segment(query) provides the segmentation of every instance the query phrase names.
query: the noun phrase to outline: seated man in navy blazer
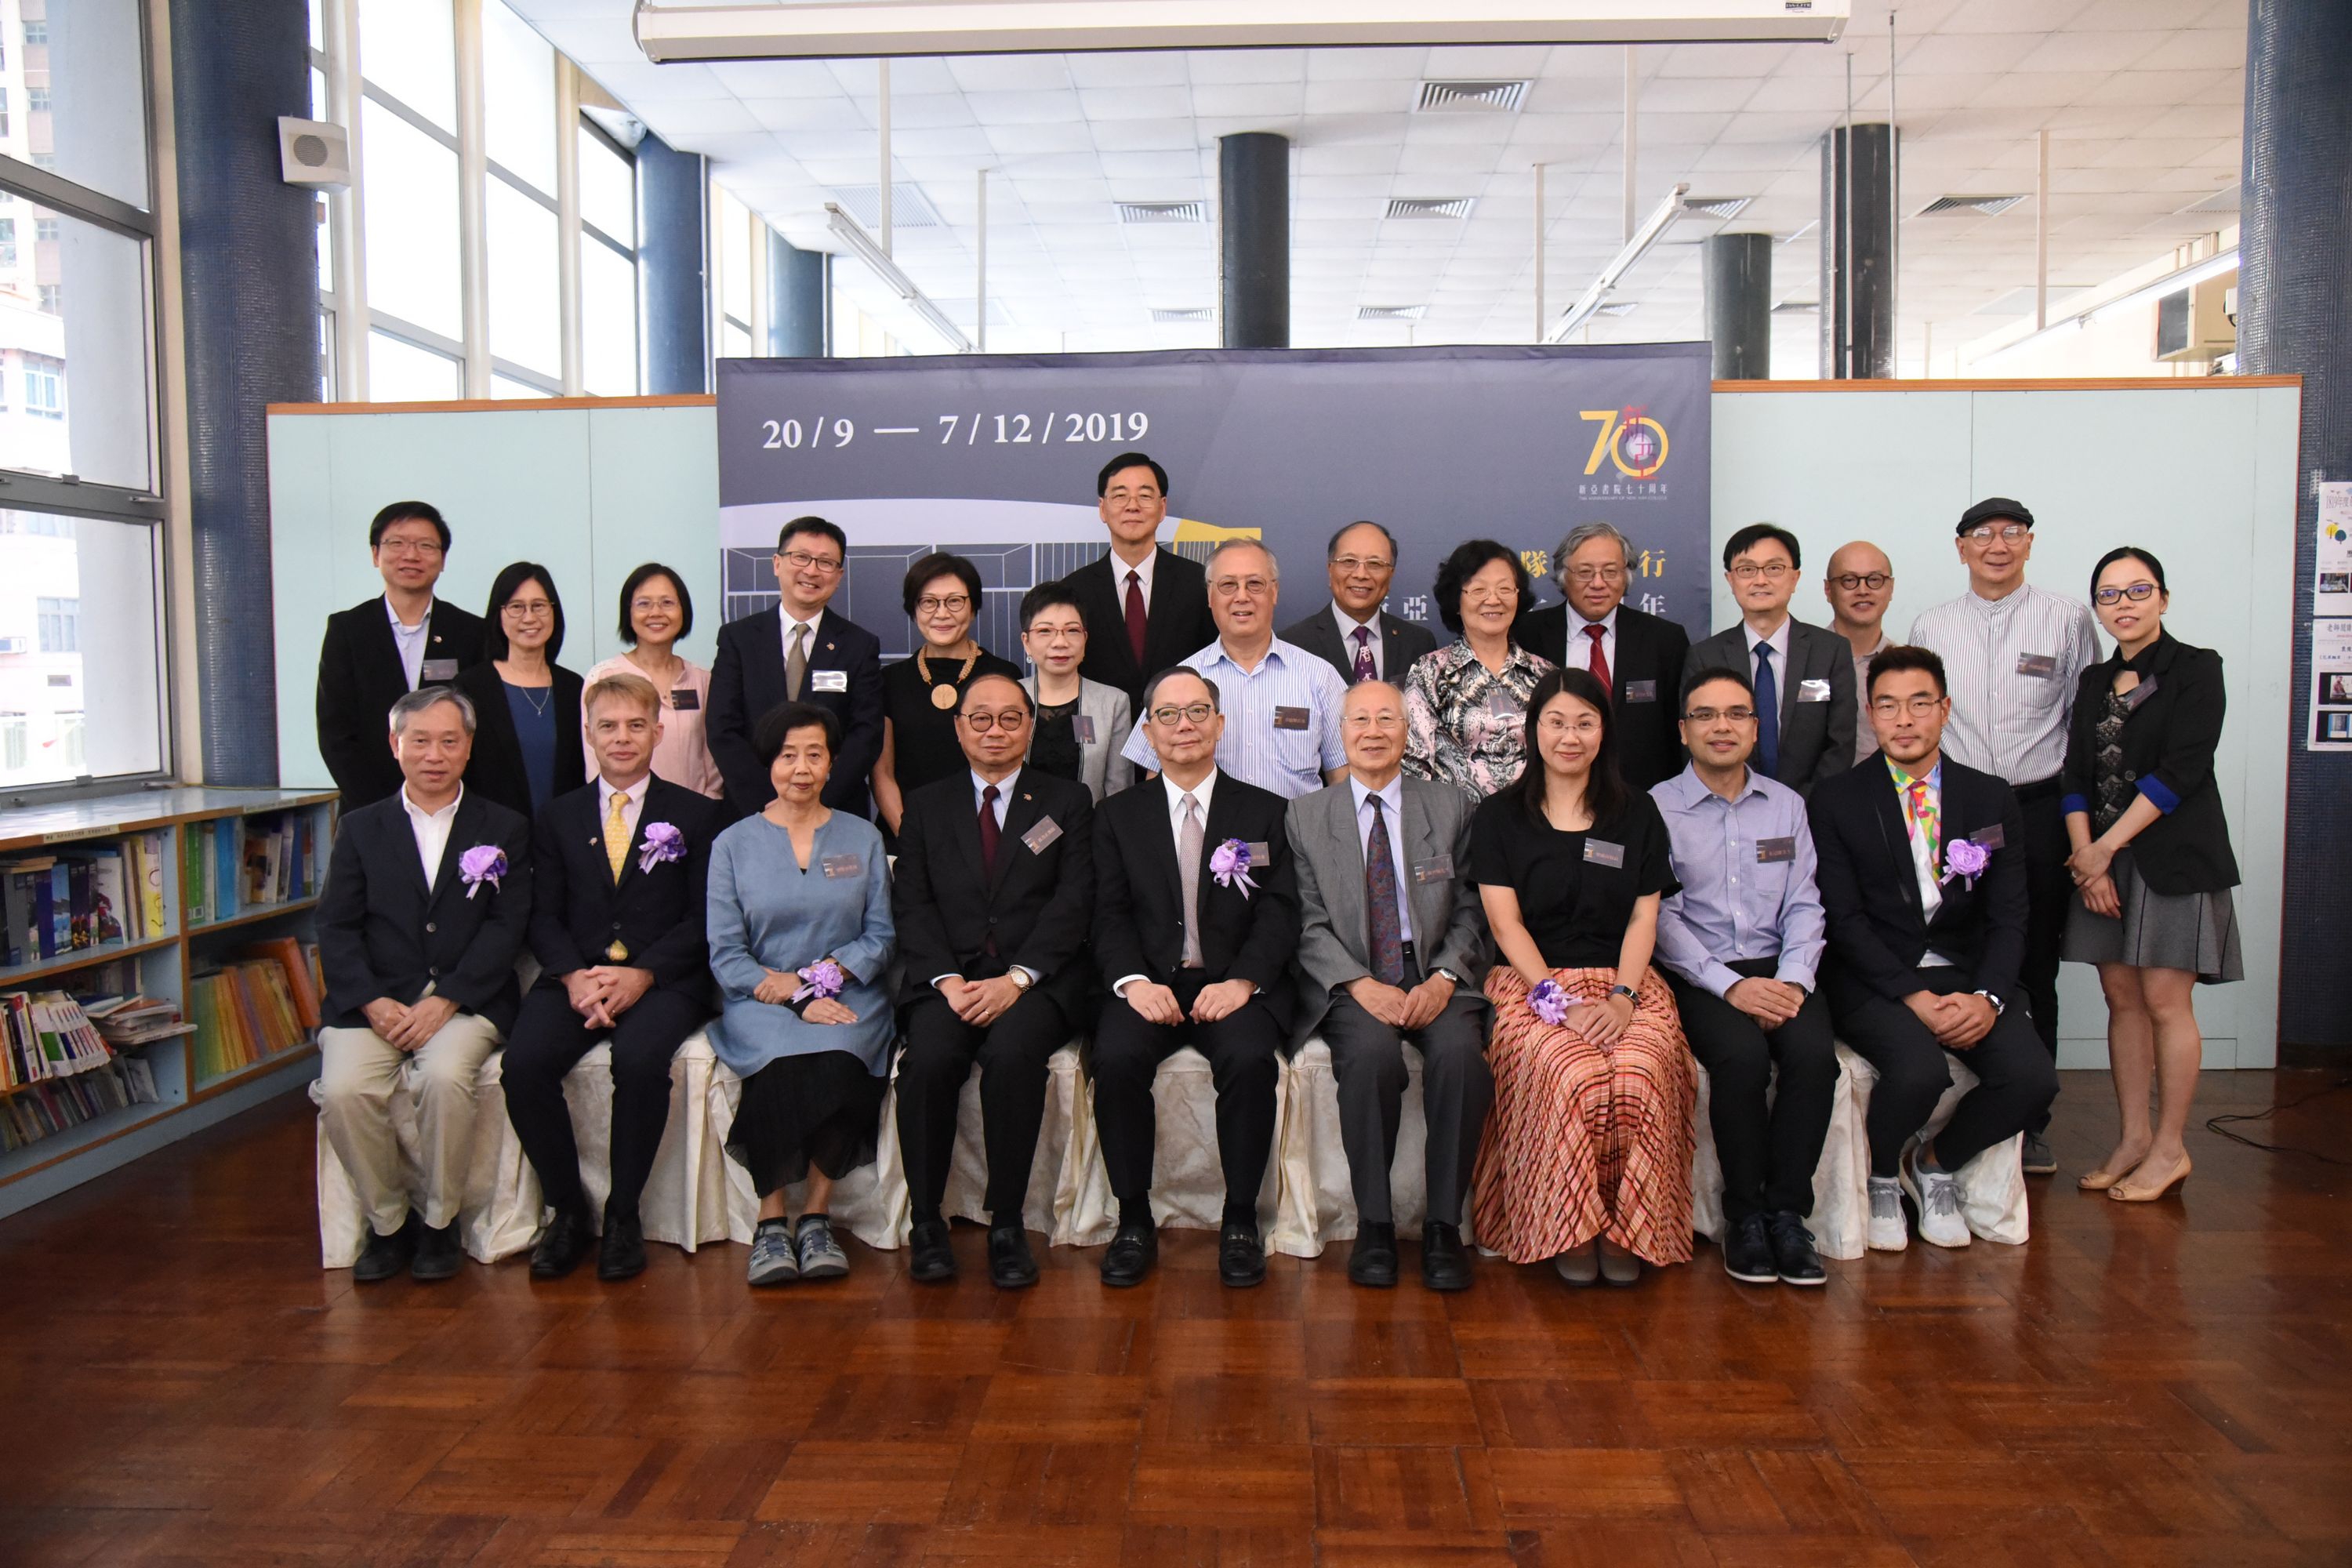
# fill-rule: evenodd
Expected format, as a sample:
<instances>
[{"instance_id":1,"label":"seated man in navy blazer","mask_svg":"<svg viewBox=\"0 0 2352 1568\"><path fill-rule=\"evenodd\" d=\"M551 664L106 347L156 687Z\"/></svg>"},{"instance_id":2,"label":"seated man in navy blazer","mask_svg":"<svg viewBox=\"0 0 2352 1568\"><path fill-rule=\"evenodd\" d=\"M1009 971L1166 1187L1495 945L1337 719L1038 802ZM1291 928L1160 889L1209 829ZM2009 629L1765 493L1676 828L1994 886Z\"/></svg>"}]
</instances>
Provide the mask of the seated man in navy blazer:
<instances>
[{"instance_id":1,"label":"seated man in navy blazer","mask_svg":"<svg viewBox=\"0 0 2352 1568\"><path fill-rule=\"evenodd\" d=\"M1285 799L1222 772L1214 761L1223 722L1217 686L1188 667L1159 674L1144 690L1143 725L1162 773L1102 802L1095 816L1096 955L1113 996L1103 1005L1091 1047L1096 1118L1119 1221L1101 1270L1107 1286L1139 1285L1157 1261L1157 1230L1150 1203L1157 1124L1153 1084L1160 1064L1188 1043L1207 1058L1214 1078L1219 1152L1225 1183L1219 1267L1226 1286L1255 1286L1265 1274L1256 1206L1272 1143L1279 1052L1293 1022L1290 964L1301 933L1295 873L1285 831Z\"/></svg>"},{"instance_id":2,"label":"seated man in navy blazer","mask_svg":"<svg viewBox=\"0 0 2352 1568\"><path fill-rule=\"evenodd\" d=\"M457 1224L472 1150L478 1070L517 1016L516 962L525 939L531 900L530 827L522 816L463 789L476 721L469 700L447 689L430 687L401 696L390 710L390 742L404 783L393 796L345 814L331 856L317 915L326 1024L320 1031L321 1127L350 1177L371 1229L352 1279L376 1282L409 1267L417 1279L446 1279L462 1265ZM416 1070L411 1093L418 1132L422 1190L409 1191L392 1117L403 1068L413 1056Z\"/></svg>"},{"instance_id":3,"label":"seated man in navy blazer","mask_svg":"<svg viewBox=\"0 0 2352 1568\"><path fill-rule=\"evenodd\" d=\"M845 574L846 538L838 525L809 515L784 523L772 563L782 596L779 605L727 624L719 632L706 718L707 742L725 781L727 804L734 818L756 814L775 798L775 789L751 737L761 717L785 701L805 701L832 711L840 724L843 741L823 795L824 805L858 817L869 815L868 779L881 752L885 715L877 638L828 606Z\"/></svg>"},{"instance_id":4,"label":"seated man in navy blazer","mask_svg":"<svg viewBox=\"0 0 2352 1568\"><path fill-rule=\"evenodd\" d=\"M530 1266L534 1278L562 1278L580 1263L595 1235L563 1087L565 1076L599 1040L610 1041L613 1086L609 1194L604 1212L597 1276L607 1280L632 1278L646 1266L638 1202L659 1148L669 1109L671 1060L682 1041L714 1013L705 935L705 900L710 844L725 823L719 804L649 772L662 730L660 698L650 681L625 672L595 680L583 693L587 739L599 764L595 782L553 798L541 811L534 836L534 903L529 939L542 972L522 1005L504 1056L503 1079L509 1116L553 1214L534 1244Z\"/></svg>"},{"instance_id":5,"label":"seated man in navy blazer","mask_svg":"<svg viewBox=\"0 0 2352 1568\"><path fill-rule=\"evenodd\" d=\"M1092 796L1087 786L1023 766L1034 716L1029 693L1012 677L981 676L964 689L955 731L971 772L922 786L907 796L893 882L893 903L902 963L904 1048L897 1071L897 1126L912 1209L910 1277L920 1282L952 1279L957 1267L941 1206L953 1151L961 1091L977 1060L988 1179L990 1276L999 1289L1025 1288L1038 1278L1023 1217L1048 1086L1047 1060L1085 1026L1094 977L1085 953L1094 903Z\"/></svg>"},{"instance_id":6,"label":"seated man in navy blazer","mask_svg":"<svg viewBox=\"0 0 2352 1568\"><path fill-rule=\"evenodd\" d=\"M1954 1173L1977 1154L2032 1127L2055 1096L2058 1080L2017 990L2026 938L2027 903L2021 809L2007 783L1945 757L1940 745L1950 710L1942 659L1929 649L1895 646L1881 650L1868 667L1868 700L1881 752L1814 787L1809 806L1832 958L1823 976L1838 1036L1878 1069L1865 1125L1870 1149L1868 1247L1900 1251L1907 1245L1901 1197L1912 1197L1923 1239L1948 1247L1969 1243ZM1947 1054L1964 1059L1979 1081L1933 1140L1918 1136L1951 1081Z\"/></svg>"}]
</instances>

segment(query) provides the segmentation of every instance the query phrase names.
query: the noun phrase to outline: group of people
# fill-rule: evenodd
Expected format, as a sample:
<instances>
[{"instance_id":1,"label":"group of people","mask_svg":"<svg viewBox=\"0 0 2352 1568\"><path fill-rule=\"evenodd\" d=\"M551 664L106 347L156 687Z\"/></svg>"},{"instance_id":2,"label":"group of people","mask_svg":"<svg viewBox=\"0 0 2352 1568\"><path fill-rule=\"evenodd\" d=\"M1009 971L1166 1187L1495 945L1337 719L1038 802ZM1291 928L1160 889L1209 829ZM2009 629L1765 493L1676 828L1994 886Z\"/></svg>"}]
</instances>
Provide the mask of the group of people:
<instances>
[{"instance_id":1,"label":"group of people","mask_svg":"<svg viewBox=\"0 0 2352 1568\"><path fill-rule=\"evenodd\" d=\"M321 904L323 1124L369 1211L359 1279L451 1274L478 1068L502 1040L508 1110L548 1205L530 1268L625 1278L646 1266L637 1203L667 1121L670 1057L700 1026L742 1085L727 1146L761 1196L748 1277L761 1286L846 1272L828 1209L832 1187L896 1134L909 1190L911 1276L945 1281L960 1268L942 1209L962 1089L979 1068L991 1280L1011 1289L1037 1278L1024 1214L1054 1052L1080 1037L1118 1221L1101 1278L1132 1287L1154 1269L1155 1074L1187 1044L1209 1061L1224 1194L1218 1268L1231 1287L1264 1279L1259 1221L1282 1055L1318 1037L1330 1052L1360 1224L1349 1275L1376 1288L1402 1274L1391 1183L1410 1047L1421 1053L1427 1131L1423 1284L1466 1289L1465 1218L1481 1246L1584 1286L1689 1259L1697 1070L1725 1181L1723 1264L1740 1281L1817 1286L1826 1278L1807 1223L1843 1041L1872 1064L1868 1245L1935 1244L1966 1246L1957 1172L2021 1134L2026 1170L2048 1172L2060 954L2099 966L2124 1131L2081 1185L2125 1201L2161 1197L2189 1173L2182 1137L2200 1055L2190 986L2239 976L2231 855L2211 770L2224 708L2220 658L2167 635L2164 570L2145 550L2111 551L2082 603L2026 584L2032 515L1995 498L1958 521L1968 592L1885 637L1892 566L1862 542L1830 561L1828 628L1795 620L1799 541L1769 523L1735 532L1723 559L1741 623L1703 642L1626 603L1632 550L1608 523L1574 528L1552 558L1563 602L1539 610L1520 554L1490 539L1460 543L1438 570L1435 609L1455 643L1386 613L1397 545L1378 522L1341 528L1326 551L1331 602L1276 635L1279 565L1262 543L1231 539L1202 563L1159 546L1169 476L1132 452L1097 476L1109 552L1020 605L1027 677L972 637L983 584L971 562L934 553L905 574L918 653L884 669L877 638L830 608L848 559L843 531L814 516L785 524L773 560L781 604L724 627L708 675L675 653L693 612L677 573L642 566L621 595L627 654L579 679L558 668L562 612L548 571L521 562L499 574L485 622L432 597L449 531L422 502L386 508L371 533L386 595L331 618L321 664L319 735L347 803ZM601 1039L614 1064L610 1194L595 1224L562 1091L563 1076ZM421 1188L409 1191L392 1116L394 1094L414 1096ZM1930 1135L1956 1058L1977 1082ZM361 739L368 706L391 714L389 752Z\"/></svg>"}]
</instances>

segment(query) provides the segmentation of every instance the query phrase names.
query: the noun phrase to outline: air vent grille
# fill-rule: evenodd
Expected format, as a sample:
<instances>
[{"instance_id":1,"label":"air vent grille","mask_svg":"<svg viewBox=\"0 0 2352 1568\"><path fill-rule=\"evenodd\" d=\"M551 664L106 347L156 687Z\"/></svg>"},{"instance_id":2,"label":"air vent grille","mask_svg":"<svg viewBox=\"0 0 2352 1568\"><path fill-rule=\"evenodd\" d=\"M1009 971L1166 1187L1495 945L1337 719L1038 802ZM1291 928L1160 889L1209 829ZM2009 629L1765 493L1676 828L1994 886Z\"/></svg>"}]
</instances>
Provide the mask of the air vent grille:
<instances>
[{"instance_id":1,"label":"air vent grille","mask_svg":"<svg viewBox=\"0 0 2352 1568\"><path fill-rule=\"evenodd\" d=\"M1520 80L1423 80L1417 106L1418 112L1514 112L1520 109L1529 83Z\"/></svg>"},{"instance_id":2,"label":"air vent grille","mask_svg":"<svg viewBox=\"0 0 2352 1568\"><path fill-rule=\"evenodd\" d=\"M1150 319L1156 323L1167 324L1208 322L1213 321L1213 310L1206 307L1186 308L1154 308L1150 310Z\"/></svg>"},{"instance_id":3,"label":"air vent grille","mask_svg":"<svg viewBox=\"0 0 2352 1568\"><path fill-rule=\"evenodd\" d=\"M1979 195L1948 195L1940 197L1923 207L1916 216L1924 216L1967 213L1980 216L1997 216L2026 199L2024 194Z\"/></svg>"},{"instance_id":4,"label":"air vent grille","mask_svg":"<svg viewBox=\"0 0 2352 1568\"><path fill-rule=\"evenodd\" d=\"M1391 220L1464 219L1469 216L1475 205L1475 197L1452 198L1391 199L1387 205L1385 216Z\"/></svg>"},{"instance_id":5,"label":"air vent grille","mask_svg":"<svg viewBox=\"0 0 2352 1568\"><path fill-rule=\"evenodd\" d=\"M892 229L945 226L943 220L919 184L900 181L892 185ZM834 194L839 205L868 230L878 230L880 226L879 184L870 184L839 188Z\"/></svg>"},{"instance_id":6,"label":"air vent grille","mask_svg":"<svg viewBox=\"0 0 2352 1568\"><path fill-rule=\"evenodd\" d=\"M1418 304L1400 306L1360 306L1357 315L1358 321L1419 321L1425 315L1426 306Z\"/></svg>"},{"instance_id":7,"label":"air vent grille","mask_svg":"<svg viewBox=\"0 0 2352 1568\"><path fill-rule=\"evenodd\" d=\"M1638 301L1620 301L1601 304L1594 311L1595 317L1620 318L1632 314L1638 307Z\"/></svg>"},{"instance_id":8,"label":"air vent grille","mask_svg":"<svg viewBox=\"0 0 2352 1568\"><path fill-rule=\"evenodd\" d=\"M1753 196L1723 196L1719 197L1687 197L1683 204L1685 210L1728 220L1739 215L1753 200Z\"/></svg>"},{"instance_id":9,"label":"air vent grille","mask_svg":"<svg viewBox=\"0 0 2352 1568\"><path fill-rule=\"evenodd\" d=\"M2242 186L2234 182L2206 197L2176 210L2176 216L2236 214L2242 210Z\"/></svg>"},{"instance_id":10,"label":"air vent grille","mask_svg":"<svg viewBox=\"0 0 2352 1568\"><path fill-rule=\"evenodd\" d=\"M1207 221L1206 205L1201 200L1160 202L1122 202L1116 204L1119 220L1123 225L1202 224Z\"/></svg>"}]
</instances>

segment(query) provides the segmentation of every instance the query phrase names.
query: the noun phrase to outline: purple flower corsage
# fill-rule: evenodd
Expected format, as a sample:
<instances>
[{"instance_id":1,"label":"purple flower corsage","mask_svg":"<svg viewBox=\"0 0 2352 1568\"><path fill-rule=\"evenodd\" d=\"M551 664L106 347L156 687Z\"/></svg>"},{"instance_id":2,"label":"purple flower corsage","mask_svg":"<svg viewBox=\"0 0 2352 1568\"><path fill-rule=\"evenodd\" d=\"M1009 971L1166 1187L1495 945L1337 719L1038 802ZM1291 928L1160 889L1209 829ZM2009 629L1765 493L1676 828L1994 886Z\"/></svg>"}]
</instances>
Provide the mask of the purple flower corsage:
<instances>
[{"instance_id":1,"label":"purple flower corsage","mask_svg":"<svg viewBox=\"0 0 2352 1568\"><path fill-rule=\"evenodd\" d=\"M1538 983L1530 991L1528 996L1529 1005L1538 1018L1548 1025L1556 1026L1562 1024L1574 1004L1567 992L1554 980L1548 978Z\"/></svg>"},{"instance_id":2,"label":"purple flower corsage","mask_svg":"<svg viewBox=\"0 0 2352 1568\"><path fill-rule=\"evenodd\" d=\"M478 845L463 851L458 867L461 879L467 887L467 899L471 900L486 881L496 891L509 868L509 862L503 850L496 845Z\"/></svg>"},{"instance_id":3,"label":"purple flower corsage","mask_svg":"<svg viewBox=\"0 0 2352 1568\"><path fill-rule=\"evenodd\" d=\"M845 973L835 960L826 958L796 972L803 984L791 999L795 1004L812 1000L836 997L841 994L845 984Z\"/></svg>"},{"instance_id":4,"label":"purple flower corsage","mask_svg":"<svg viewBox=\"0 0 2352 1568\"><path fill-rule=\"evenodd\" d=\"M1209 865L1213 875L1220 886L1230 888L1238 887L1246 900L1255 886L1249 874L1252 862L1248 846L1240 838L1229 838L1219 845L1211 856Z\"/></svg>"},{"instance_id":5,"label":"purple flower corsage","mask_svg":"<svg viewBox=\"0 0 2352 1568\"><path fill-rule=\"evenodd\" d=\"M1989 864L1990 853L1985 847L1966 837L1947 843L1945 855L1946 868L1939 879L1939 884L1947 884L1957 876L1962 879L1966 889L1972 890L1974 879L1984 873Z\"/></svg>"},{"instance_id":6,"label":"purple flower corsage","mask_svg":"<svg viewBox=\"0 0 2352 1568\"><path fill-rule=\"evenodd\" d=\"M657 822L646 826L644 832L645 844L638 861L641 873L649 872L658 863L683 859L686 852L683 835L676 826L664 822Z\"/></svg>"}]
</instances>

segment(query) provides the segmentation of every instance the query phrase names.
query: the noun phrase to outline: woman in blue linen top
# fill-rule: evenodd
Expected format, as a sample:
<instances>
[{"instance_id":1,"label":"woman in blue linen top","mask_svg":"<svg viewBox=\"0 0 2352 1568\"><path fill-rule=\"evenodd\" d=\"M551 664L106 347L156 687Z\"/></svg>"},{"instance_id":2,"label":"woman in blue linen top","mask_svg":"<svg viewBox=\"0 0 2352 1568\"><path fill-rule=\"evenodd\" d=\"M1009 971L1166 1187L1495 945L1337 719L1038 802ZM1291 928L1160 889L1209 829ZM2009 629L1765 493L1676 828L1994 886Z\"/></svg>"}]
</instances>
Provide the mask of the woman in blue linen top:
<instances>
[{"instance_id":1,"label":"woman in blue linen top","mask_svg":"<svg viewBox=\"0 0 2352 1568\"><path fill-rule=\"evenodd\" d=\"M791 702L762 718L755 736L778 795L762 811L729 827L713 843L708 896L708 932L711 966L722 994L722 1013L714 1033L715 1052L744 1082L727 1152L749 1171L761 1199L749 1273L755 1286L845 1274L847 1259L832 1238L827 1205L834 1182L874 1158L895 1029L885 983L896 940L882 840L871 823L831 810L820 799L841 738L838 721L823 708ZM829 958L841 968L844 984L838 997L793 997L803 987L799 973ZM792 1225L787 1187L807 1179L801 1220Z\"/></svg>"}]
</instances>

